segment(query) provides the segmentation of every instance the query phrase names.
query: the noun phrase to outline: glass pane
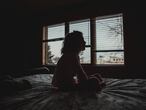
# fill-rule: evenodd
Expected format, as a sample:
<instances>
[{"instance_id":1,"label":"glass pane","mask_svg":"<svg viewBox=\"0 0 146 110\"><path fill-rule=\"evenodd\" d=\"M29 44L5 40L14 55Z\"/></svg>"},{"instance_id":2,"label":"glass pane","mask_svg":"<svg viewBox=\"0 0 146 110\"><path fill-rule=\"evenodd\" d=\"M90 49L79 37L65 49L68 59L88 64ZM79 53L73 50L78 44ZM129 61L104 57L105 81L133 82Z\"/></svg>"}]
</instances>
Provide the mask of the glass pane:
<instances>
[{"instance_id":1,"label":"glass pane","mask_svg":"<svg viewBox=\"0 0 146 110\"><path fill-rule=\"evenodd\" d=\"M97 64L124 64L124 52L98 52L97 55Z\"/></svg>"},{"instance_id":2,"label":"glass pane","mask_svg":"<svg viewBox=\"0 0 146 110\"><path fill-rule=\"evenodd\" d=\"M58 25L48 26L48 39L60 38L65 36L65 25L63 24Z\"/></svg>"},{"instance_id":3,"label":"glass pane","mask_svg":"<svg viewBox=\"0 0 146 110\"><path fill-rule=\"evenodd\" d=\"M86 48L85 50L80 53L80 62L83 63L91 63L90 56L91 56L90 53L90 47Z\"/></svg>"},{"instance_id":4,"label":"glass pane","mask_svg":"<svg viewBox=\"0 0 146 110\"><path fill-rule=\"evenodd\" d=\"M85 21L81 20L83 21L78 21L70 22L70 32L75 31L73 30L77 31L81 31L83 34L85 42L86 40L86 45L90 45L90 24L89 20L83 20Z\"/></svg>"},{"instance_id":5,"label":"glass pane","mask_svg":"<svg viewBox=\"0 0 146 110\"><path fill-rule=\"evenodd\" d=\"M56 41L54 42L48 42L48 64L57 64L58 61L61 56L61 52L62 44L63 41Z\"/></svg>"},{"instance_id":6,"label":"glass pane","mask_svg":"<svg viewBox=\"0 0 146 110\"><path fill-rule=\"evenodd\" d=\"M86 45L90 45L90 24L89 20L79 20L81 21L76 21L70 22L70 32L71 32L75 30L76 31L81 31L83 34L85 42L86 40ZM90 47L86 48L83 52L80 53L80 62L83 63L90 63L91 62L90 57Z\"/></svg>"},{"instance_id":7,"label":"glass pane","mask_svg":"<svg viewBox=\"0 0 146 110\"><path fill-rule=\"evenodd\" d=\"M122 17L120 14L119 16L107 17L108 18L104 17L96 20L96 32L97 40L96 38L97 44L96 42L97 50L122 50L124 49L123 44L124 43L123 40L123 22Z\"/></svg>"}]
</instances>

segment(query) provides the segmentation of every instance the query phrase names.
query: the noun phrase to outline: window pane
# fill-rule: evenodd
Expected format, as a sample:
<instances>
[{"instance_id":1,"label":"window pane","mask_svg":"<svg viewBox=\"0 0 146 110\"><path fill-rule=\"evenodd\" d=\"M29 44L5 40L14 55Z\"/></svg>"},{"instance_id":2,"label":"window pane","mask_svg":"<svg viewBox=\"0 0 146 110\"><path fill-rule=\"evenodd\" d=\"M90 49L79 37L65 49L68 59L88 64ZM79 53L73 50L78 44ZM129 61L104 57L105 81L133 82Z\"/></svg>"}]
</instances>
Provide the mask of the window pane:
<instances>
[{"instance_id":1,"label":"window pane","mask_svg":"<svg viewBox=\"0 0 146 110\"><path fill-rule=\"evenodd\" d=\"M83 51L80 53L80 62L83 63L91 63L90 58L91 54L90 56L90 48L89 47L87 48Z\"/></svg>"},{"instance_id":2,"label":"window pane","mask_svg":"<svg viewBox=\"0 0 146 110\"><path fill-rule=\"evenodd\" d=\"M123 24L122 17L120 14L119 16L107 17L106 19L106 17L99 19L96 20L96 32L97 40L96 38L97 44L97 50L123 50L124 46L123 48Z\"/></svg>"},{"instance_id":3,"label":"window pane","mask_svg":"<svg viewBox=\"0 0 146 110\"><path fill-rule=\"evenodd\" d=\"M48 42L48 64L56 64L61 56L61 52L62 44L63 41L57 41L53 42Z\"/></svg>"},{"instance_id":4,"label":"window pane","mask_svg":"<svg viewBox=\"0 0 146 110\"><path fill-rule=\"evenodd\" d=\"M124 52L98 52L97 55L97 64L124 64Z\"/></svg>"},{"instance_id":5,"label":"window pane","mask_svg":"<svg viewBox=\"0 0 146 110\"><path fill-rule=\"evenodd\" d=\"M124 64L124 48L123 31L123 21L122 14L118 14L118 15L109 16L101 17L96 19L96 42L97 58L97 64ZM105 51L109 51L108 52L104 52ZM102 51L104 51L103 52L99 52ZM118 50L117 52L115 51Z\"/></svg>"},{"instance_id":6,"label":"window pane","mask_svg":"<svg viewBox=\"0 0 146 110\"><path fill-rule=\"evenodd\" d=\"M85 42L86 40L86 45L90 45L90 24L89 20L85 20L87 21L78 21L70 22L70 32L75 31L73 30L77 31L81 31L83 34Z\"/></svg>"},{"instance_id":7,"label":"window pane","mask_svg":"<svg viewBox=\"0 0 146 110\"><path fill-rule=\"evenodd\" d=\"M65 36L65 25L63 24L59 24L61 25L57 25L49 26L48 29L48 39L60 38Z\"/></svg>"},{"instance_id":8,"label":"window pane","mask_svg":"<svg viewBox=\"0 0 146 110\"><path fill-rule=\"evenodd\" d=\"M81 31L83 34L84 40L86 41L86 45L90 45L90 21L88 20L79 20L81 21L76 21L70 22L70 32L75 31L73 30L77 31ZM80 53L80 62L83 63L90 63L91 62L90 59L90 47L86 48L83 52Z\"/></svg>"}]
</instances>

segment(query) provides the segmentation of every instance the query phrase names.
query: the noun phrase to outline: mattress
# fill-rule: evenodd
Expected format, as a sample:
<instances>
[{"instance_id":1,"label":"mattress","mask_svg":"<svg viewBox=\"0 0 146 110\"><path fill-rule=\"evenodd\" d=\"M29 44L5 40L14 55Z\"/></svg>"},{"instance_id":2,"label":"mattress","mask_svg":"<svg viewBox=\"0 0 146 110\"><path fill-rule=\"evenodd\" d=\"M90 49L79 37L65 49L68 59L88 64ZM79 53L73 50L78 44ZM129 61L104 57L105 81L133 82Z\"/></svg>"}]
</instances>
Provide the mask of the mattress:
<instances>
[{"instance_id":1,"label":"mattress","mask_svg":"<svg viewBox=\"0 0 146 110\"><path fill-rule=\"evenodd\" d=\"M68 92L54 91L51 86L52 75L46 74L39 74L35 75L32 75L19 78L16 78L17 81L24 79L28 80L31 84L32 88L19 91L16 91L16 93L10 95L6 95L0 98L0 110L146 110L146 79L124 79L104 78L106 82L107 86L101 91L97 93L93 92L81 91L74 91Z\"/></svg>"}]
</instances>

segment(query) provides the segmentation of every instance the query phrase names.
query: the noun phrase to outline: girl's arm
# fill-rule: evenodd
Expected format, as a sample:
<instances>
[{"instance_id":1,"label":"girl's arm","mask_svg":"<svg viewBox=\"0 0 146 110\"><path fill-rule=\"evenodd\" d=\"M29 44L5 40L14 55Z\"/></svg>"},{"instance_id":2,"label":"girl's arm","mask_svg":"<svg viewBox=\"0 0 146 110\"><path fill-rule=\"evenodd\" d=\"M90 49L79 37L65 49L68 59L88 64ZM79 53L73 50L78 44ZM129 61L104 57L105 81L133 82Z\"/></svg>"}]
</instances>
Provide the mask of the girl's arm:
<instances>
[{"instance_id":1,"label":"girl's arm","mask_svg":"<svg viewBox=\"0 0 146 110\"><path fill-rule=\"evenodd\" d=\"M75 66L75 71L77 74L77 75L79 81L83 81L88 80L88 77L86 73L82 67L80 63L80 60L78 54L75 58L75 64L74 68Z\"/></svg>"}]
</instances>

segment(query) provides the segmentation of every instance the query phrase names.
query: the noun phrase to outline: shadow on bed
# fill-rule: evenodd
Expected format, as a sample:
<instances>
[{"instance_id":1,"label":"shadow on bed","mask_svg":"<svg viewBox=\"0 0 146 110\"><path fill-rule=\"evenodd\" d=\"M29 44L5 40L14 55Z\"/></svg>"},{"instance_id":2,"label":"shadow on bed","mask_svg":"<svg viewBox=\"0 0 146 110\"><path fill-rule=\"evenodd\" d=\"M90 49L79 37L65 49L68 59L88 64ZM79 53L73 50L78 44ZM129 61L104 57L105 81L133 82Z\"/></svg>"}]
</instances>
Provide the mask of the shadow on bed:
<instances>
[{"instance_id":1,"label":"shadow on bed","mask_svg":"<svg viewBox=\"0 0 146 110\"><path fill-rule=\"evenodd\" d=\"M9 75L5 75L7 76L3 76L0 81L0 88L1 86L0 92L0 96L8 95L13 94L15 94L17 92L28 89L31 89L32 87L31 83L26 79L17 80L13 77Z\"/></svg>"},{"instance_id":2,"label":"shadow on bed","mask_svg":"<svg viewBox=\"0 0 146 110\"><path fill-rule=\"evenodd\" d=\"M1 86L0 93L0 97L3 97L5 95L9 95L14 94L20 91L30 89L32 88L32 86L29 80L25 79L26 78L21 78L21 77L25 77L26 76L40 74L40 73L43 74L47 74L49 73L49 69L46 67L36 67L38 68L33 68L25 71L24 75L23 73L22 76L19 78L15 78L15 77L11 75L7 75L7 74L0 77L0 88Z\"/></svg>"}]
</instances>

